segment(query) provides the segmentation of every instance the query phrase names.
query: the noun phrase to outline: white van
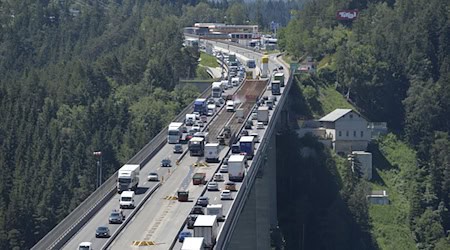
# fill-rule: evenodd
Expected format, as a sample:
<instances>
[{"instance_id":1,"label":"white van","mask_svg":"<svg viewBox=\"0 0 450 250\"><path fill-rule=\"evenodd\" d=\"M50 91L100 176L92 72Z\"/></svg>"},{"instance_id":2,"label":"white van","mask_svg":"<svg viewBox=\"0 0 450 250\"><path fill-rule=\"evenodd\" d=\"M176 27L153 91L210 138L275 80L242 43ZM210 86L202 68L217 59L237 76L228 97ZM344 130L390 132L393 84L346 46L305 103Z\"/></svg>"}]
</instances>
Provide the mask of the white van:
<instances>
[{"instance_id":1,"label":"white van","mask_svg":"<svg viewBox=\"0 0 450 250\"><path fill-rule=\"evenodd\" d=\"M230 100L229 99L226 103L226 110L230 112L234 112L235 110L235 105L234 101Z\"/></svg>"},{"instance_id":2,"label":"white van","mask_svg":"<svg viewBox=\"0 0 450 250\"><path fill-rule=\"evenodd\" d=\"M240 81L239 77L233 77L231 81L233 86L238 86L239 85L239 81Z\"/></svg>"},{"instance_id":3,"label":"white van","mask_svg":"<svg viewBox=\"0 0 450 250\"><path fill-rule=\"evenodd\" d=\"M120 197L120 203L119 201L120 208L135 208L134 197L135 194L134 191L123 191Z\"/></svg>"},{"instance_id":4,"label":"white van","mask_svg":"<svg viewBox=\"0 0 450 250\"><path fill-rule=\"evenodd\" d=\"M90 242L83 242L79 244L78 250L90 250L94 249L92 247L92 243Z\"/></svg>"}]
</instances>

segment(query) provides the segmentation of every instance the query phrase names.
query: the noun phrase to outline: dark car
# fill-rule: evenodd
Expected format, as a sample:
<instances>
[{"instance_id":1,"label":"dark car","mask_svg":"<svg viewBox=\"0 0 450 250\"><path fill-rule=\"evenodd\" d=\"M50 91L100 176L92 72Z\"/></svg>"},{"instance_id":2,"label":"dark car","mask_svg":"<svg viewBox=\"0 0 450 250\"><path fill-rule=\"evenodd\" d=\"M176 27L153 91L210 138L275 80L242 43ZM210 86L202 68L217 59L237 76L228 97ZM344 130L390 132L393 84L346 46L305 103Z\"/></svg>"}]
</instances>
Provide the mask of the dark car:
<instances>
[{"instance_id":1,"label":"dark car","mask_svg":"<svg viewBox=\"0 0 450 250\"><path fill-rule=\"evenodd\" d=\"M224 158L222 163L224 164L222 165L228 165L229 156L228 156Z\"/></svg>"},{"instance_id":2,"label":"dark car","mask_svg":"<svg viewBox=\"0 0 450 250\"><path fill-rule=\"evenodd\" d=\"M173 153L178 153L176 154L183 153L183 148L181 144L175 144L173 149Z\"/></svg>"},{"instance_id":3,"label":"dark car","mask_svg":"<svg viewBox=\"0 0 450 250\"><path fill-rule=\"evenodd\" d=\"M188 237L192 237L192 233L188 231L183 231L181 232L180 233L178 238L179 240L179 242L184 242L184 238Z\"/></svg>"},{"instance_id":4,"label":"dark car","mask_svg":"<svg viewBox=\"0 0 450 250\"><path fill-rule=\"evenodd\" d=\"M123 213L115 210L113 210L110 215L109 218L109 223L112 224L121 224L123 222L124 218L124 217Z\"/></svg>"},{"instance_id":5,"label":"dark car","mask_svg":"<svg viewBox=\"0 0 450 250\"><path fill-rule=\"evenodd\" d=\"M236 184L234 182L230 181L228 182L226 182L225 186L225 190L236 191L237 191L236 186Z\"/></svg>"},{"instance_id":6,"label":"dark car","mask_svg":"<svg viewBox=\"0 0 450 250\"><path fill-rule=\"evenodd\" d=\"M193 207L190 214L202 215L206 214L204 212L204 208L201 206L196 205L196 206Z\"/></svg>"},{"instance_id":7,"label":"dark car","mask_svg":"<svg viewBox=\"0 0 450 250\"><path fill-rule=\"evenodd\" d=\"M249 135L249 131L248 130L244 130L241 132L241 136L248 136Z\"/></svg>"},{"instance_id":8,"label":"dark car","mask_svg":"<svg viewBox=\"0 0 450 250\"><path fill-rule=\"evenodd\" d=\"M171 160L169 159L163 159L161 162L161 167L171 167Z\"/></svg>"},{"instance_id":9,"label":"dark car","mask_svg":"<svg viewBox=\"0 0 450 250\"><path fill-rule=\"evenodd\" d=\"M196 203L196 205L203 207L206 207L209 203L209 198L204 196L200 196L202 197L199 197Z\"/></svg>"},{"instance_id":10,"label":"dark car","mask_svg":"<svg viewBox=\"0 0 450 250\"><path fill-rule=\"evenodd\" d=\"M245 129L252 129L253 122L251 121L253 120L247 120L245 124Z\"/></svg>"},{"instance_id":11,"label":"dark car","mask_svg":"<svg viewBox=\"0 0 450 250\"><path fill-rule=\"evenodd\" d=\"M96 235L95 233L96 238L109 238L110 236L110 231L108 227L104 226L101 226L96 229Z\"/></svg>"},{"instance_id":12,"label":"dark car","mask_svg":"<svg viewBox=\"0 0 450 250\"><path fill-rule=\"evenodd\" d=\"M186 220L186 224L188 229L192 229L194 228L194 224L198 216L199 215L194 214L190 214L187 218Z\"/></svg>"}]
</instances>

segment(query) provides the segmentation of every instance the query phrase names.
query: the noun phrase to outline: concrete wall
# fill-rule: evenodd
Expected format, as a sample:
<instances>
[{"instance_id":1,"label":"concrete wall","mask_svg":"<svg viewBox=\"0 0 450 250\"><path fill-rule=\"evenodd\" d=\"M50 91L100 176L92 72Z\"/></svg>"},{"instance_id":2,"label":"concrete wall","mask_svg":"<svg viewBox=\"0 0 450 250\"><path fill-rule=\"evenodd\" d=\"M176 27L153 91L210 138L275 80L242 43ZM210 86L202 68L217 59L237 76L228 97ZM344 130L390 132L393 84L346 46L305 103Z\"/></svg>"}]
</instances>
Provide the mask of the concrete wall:
<instances>
[{"instance_id":1,"label":"concrete wall","mask_svg":"<svg viewBox=\"0 0 450 250\"><path fill-rule=\"evenodd\" d=\"M228 249L249 250L258 249L271 249L271 242L270 231L277 227L277 208L276 185L276 132L270 140L270 145L266 151L267 157L263 165L261 165L258 173L242 212L239 217L236 229L233 234Z\"/></svg>"}]
</instances>

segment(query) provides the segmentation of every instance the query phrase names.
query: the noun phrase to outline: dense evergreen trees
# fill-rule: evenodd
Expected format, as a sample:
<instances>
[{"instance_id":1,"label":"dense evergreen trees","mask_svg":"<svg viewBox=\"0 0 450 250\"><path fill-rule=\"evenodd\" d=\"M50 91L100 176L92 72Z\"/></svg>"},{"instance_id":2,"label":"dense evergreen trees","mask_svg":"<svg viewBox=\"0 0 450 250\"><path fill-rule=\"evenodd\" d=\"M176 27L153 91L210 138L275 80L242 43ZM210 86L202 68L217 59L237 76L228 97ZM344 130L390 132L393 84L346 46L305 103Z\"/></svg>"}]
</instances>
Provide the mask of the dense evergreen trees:
<instances>
[{"instance_id":1,"label":"dense evergreen trees","mask_svg":"<svg viewBox=\"0 0 450 250\"><path fill-rule=\"evenodd\" d=\"M326 76L331 83L335 83L338 89L352 101L373 121L387 121L389 127L402 134L417 151L420 162L414 183L409 183L408 197L411 202L411 228L420 249L449 247L448 242L445 238L450 226L448 188L450 180L448 167L450 163L448 158L450 123L450 97L450 15L448 2L437 0L358 1L346 0L329 1L317 0L306 4L304 9L280 34L281 44L288 52L297 57L306 53L329 62ZM336 21L334 17L336 10L357 8L361 11L358 19L352 23Z\"/></svg>"},{"instance_id":2,"label":"dense evergreen trees","mask_svg":"<svg viewBox=\"0 0 450 250\"><path fill-rule=\"evenodd\" d=\"M0 249L28 249L94 190L96 177L95 160L91 153L100 149L103 153L103 165L105 178L115 171L144 145L199 93L192 87L176 87L179 78L194 77L198 56L197 51L182 47L181 20L181 8L174 3L158 1L78 1L22 1L1 1L0 6L0 117L0 212Z\"/></svg>"}]
</instances>

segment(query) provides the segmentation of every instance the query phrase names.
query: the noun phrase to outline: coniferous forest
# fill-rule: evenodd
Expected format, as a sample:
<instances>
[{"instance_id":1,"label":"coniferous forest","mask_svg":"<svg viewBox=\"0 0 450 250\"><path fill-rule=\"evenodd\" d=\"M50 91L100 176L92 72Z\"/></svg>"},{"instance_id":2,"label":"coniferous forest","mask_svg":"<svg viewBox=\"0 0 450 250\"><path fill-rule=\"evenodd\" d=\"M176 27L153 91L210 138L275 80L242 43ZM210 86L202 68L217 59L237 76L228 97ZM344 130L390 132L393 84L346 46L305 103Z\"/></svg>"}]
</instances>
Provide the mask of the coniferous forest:
<instances>
[{"instance_id":1,"label":"coniferous forest","mask_svg":"<svg viewBox=\"0 0 450 250\"><path fill-rule=\"evenodd\" d=\"M260 25L261 30L270 30L271 20L287 26L277 33L280 47L294 57L311 56L322 63L315 77L320 81L332 84L371 121L387 121L390 129L409 144L417 153L418 162L402 190L409 200L407 219L417 247L421 249L448 249L450 224L450 136L450 8L447 0L367 0L255 1L137 0L61 1L1 0L0 8L0 249L28 249L60 221L96 188L96 159L92 152L102 150L104 179L111 175L155 135L199 93L194 87L178 84L179 79L195 78L199 55L195 49L183 47L182 27L198 22L224 22L232 24L252 23ZM332 249L337 246L362 248L371 244L366 207L349 207L349 211L339 210L348 215L357 215L356 220L343 222L360 240L353 245L344 244L341 237L323 247ZM357 9L361 12L356 21L337 21L335 16L338 9ZM318 202L302 209L314 211L323 204ZM312 140L291 143L314 145ZM342 197L344 203L359 197ZM321 225L312 231L322 232ZM321 235L329 239L330 231ZM317 209L318 216L323 216L322 211ZM306 2L300 11L301 2Z\"/></svg>"},{"instance_id":2,"label":"coniferous forest","mask_svg":"<svg viewBox=\"0 0 450 250\"><path fill-rule=\"evenodd\" d=\"M353 104L371 121L385 121L390 129L411 146L417 154L417 164L408 168L412 170L405 179L399 179L402 195L406 196L409 202L407 212L404 216L409 222L409 229L418 249L449 249L450 209L450 83L450 2L441 0L334 0L316 0L307 2L302 10L293 17L287 27L279 32L280 46L296 59L306 55L313 56L319 63L315 81L328 83L334 87ZM359 17L353 21L336 21L336 10L359 9ZM317 86L309 86L313 93Z\"/></svg>"},{"instance_id":3,"label":"coniferous forest","mask_svg":"<svg viewBox=\"0 0 450 250\"><path fill-rule=\"evenodd\" d=\"M29 249L94 190L96 183L96 159L93 155L94 151L102 151L104 180L113 173L166 125L182 109L199 94L195 87L178 85L179 79L194 78L199 58L198 50L182 46L182 28L198 22L255 23L266 29L271 21L287 24L290 5L279 3L279 12L266 13L275 6L273 2L265 3L259 1L247 6L243 1L220 1L216 2L189 0L101 0L95 1L83 0L41 1L21 0L16 1L0 0L0 214L0 249Z\"/></svg>"},{"instance_id":4,"label":"coniferous forest","mask_svg":"<svg viewBox=\"0 0 450 250\"><path fill-rule=\"evenodd\" d=\"M0 102L0 179L0 249L28 249L35 243L95 189L96 179L96 160L92 152L102 150L104 179L112 174L154 136L182 109L198 95L194 87L177 87L178 79L194 77L199 53L189 48L183 48L180 17L181 3L157 1L0 1Z\"/></svg>"}]
</instances>

